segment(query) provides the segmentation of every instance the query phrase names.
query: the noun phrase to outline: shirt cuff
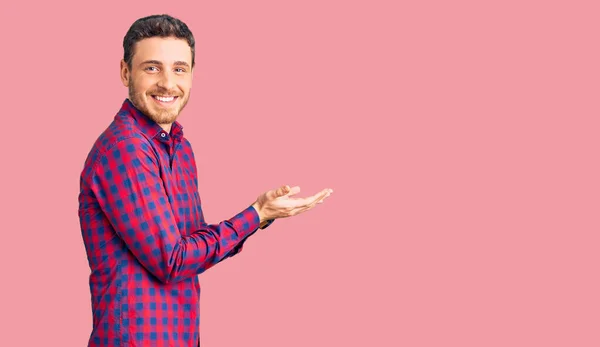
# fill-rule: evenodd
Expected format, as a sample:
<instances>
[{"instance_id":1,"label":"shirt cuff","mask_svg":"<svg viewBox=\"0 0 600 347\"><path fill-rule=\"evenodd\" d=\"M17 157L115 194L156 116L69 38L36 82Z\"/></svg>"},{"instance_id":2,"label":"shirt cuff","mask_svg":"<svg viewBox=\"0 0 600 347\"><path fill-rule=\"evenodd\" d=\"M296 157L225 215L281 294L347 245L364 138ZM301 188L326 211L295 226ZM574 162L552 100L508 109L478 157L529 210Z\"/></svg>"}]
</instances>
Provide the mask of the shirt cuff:
<instances>
[{"instance_id":1,"label":"shirt cuff","mask_svg":"<svg viewBox=\"0 0 600 347\"><path fill-rule=\"evenodd\" d=\"M241 252L244 244L248 237L255 233L258 229L260 225L260 219L258 214L256 210L250 205L249 207L232 218L230 221L233 225L235 230L237 231L241 238L240 242L226 255L226 259L227 258L231 257Z\"/></svg>"},{"instance_id":2,"label":"shirt cuff","mask_svg":"<svg viewBox=\"0 0 600 347\"><path fill-rule=\"evenodd\" d=\"M267 220L263 226L261 227L259 222L259 228L261 229L265 229L269 226L274 222L274 219L269 219L271 220ZM258 217L258 213L255 208L251 205L250 207L252 208L257 215ZM260 221L260 218L259 219Z\"/></svg>"},{"instance_id":3,"label":"shirt cuff","mask_svg":"<svg viewBox=\"0 0 600 347\"><path fill-rule=\"evenodd\" d=\"M232 218L230 220L234 228L238 233L239 236L244 239L258 229L260 225L260 219L258 214L254 207L250 206Z\"/></svg>"}]
</instances>

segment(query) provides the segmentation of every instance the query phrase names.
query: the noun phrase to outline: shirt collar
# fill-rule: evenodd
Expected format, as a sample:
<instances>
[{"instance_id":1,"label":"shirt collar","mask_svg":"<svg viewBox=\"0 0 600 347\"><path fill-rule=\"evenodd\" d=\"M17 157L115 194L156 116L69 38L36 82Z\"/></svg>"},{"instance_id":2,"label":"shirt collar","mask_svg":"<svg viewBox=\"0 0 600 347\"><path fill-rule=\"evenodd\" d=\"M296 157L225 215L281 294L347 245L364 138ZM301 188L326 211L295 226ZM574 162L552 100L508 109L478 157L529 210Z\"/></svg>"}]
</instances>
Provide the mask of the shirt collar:
<instances>
[{"instance_id":1,"label":"shirt collar","mask_svg":"<svg viewBox=\"0 0 600 347\"><path fill-rule=\"evenodd\" d=\"M151 138L155 137L162 133L166 133L160 125L159 125L138 109L137 109L129 99L125 99L122 106L120 113L124 113L129 114L135 119L137 123L139 128L147 135ZM175 121L171 127L171 135L174 139L179 140L183 135L183 128L179 122Z\"/></svg>"}]
</instances>

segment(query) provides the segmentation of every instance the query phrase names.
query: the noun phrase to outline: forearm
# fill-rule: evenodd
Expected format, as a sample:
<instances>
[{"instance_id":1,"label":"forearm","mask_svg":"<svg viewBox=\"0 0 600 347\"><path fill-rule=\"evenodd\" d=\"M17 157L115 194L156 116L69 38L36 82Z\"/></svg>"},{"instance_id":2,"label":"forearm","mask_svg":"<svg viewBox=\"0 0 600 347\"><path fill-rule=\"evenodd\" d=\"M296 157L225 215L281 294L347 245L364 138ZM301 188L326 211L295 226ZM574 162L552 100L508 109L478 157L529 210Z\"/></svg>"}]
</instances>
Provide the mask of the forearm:
<instances>
[{"instance_id":1,"label":"forearm","mask_svg":"<svg viewBox=\"0 0 600 347\"><path fill-rule=\"evenodd\" d=\"M248 208L232 218L224 221L218 224L208 225L186 237L182 237L173 250L168 256L169 262L164 262L166 266L164 269L158 269L162 274L161 282L175 282L201 273L229 256L234 249L240 246L242 242L259 228L259 216L253 208Z\"/></svg>"}]
</instances>

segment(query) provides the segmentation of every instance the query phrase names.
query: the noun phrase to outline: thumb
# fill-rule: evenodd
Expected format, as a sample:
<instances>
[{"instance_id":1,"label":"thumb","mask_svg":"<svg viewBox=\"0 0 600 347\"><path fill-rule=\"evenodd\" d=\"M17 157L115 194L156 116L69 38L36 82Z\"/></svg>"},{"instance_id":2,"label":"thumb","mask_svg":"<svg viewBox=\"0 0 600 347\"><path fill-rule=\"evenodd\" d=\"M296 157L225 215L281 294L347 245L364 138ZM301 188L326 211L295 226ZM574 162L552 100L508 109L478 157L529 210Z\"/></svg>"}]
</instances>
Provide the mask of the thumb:
<instances>
[{"instance_id":1,"label":"thumb","mask_svg":"<svg viewBox=\"0 0 600 347\"><path fill-rule=\"evenodd\" d=\"M286 195L290 190L290 187L287 185L280 187L276 192L276 196L279 197Z\"/></svg>"}]
</instances>

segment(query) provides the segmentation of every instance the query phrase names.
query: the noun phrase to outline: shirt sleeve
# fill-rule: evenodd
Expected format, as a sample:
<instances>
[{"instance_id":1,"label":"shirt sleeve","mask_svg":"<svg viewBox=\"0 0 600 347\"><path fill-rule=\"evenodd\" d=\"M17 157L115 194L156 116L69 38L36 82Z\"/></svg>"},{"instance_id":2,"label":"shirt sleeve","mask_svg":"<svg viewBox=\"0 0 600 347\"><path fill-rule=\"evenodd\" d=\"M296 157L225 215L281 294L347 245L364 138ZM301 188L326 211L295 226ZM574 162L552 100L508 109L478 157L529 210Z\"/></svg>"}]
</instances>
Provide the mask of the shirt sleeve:
<instances>
[{"instance_id":1,"label":"shirt sleeve","mask_svg":"<svg viewBox=\"0 0 600 347\"><path fill-rule=\"evenodd\" d=\"M252 235L254 233L252 233L248 235L237 244L232 251L229 252L226 257L231 257L241 252L243 249L244 244L248 237ZM259 229L265 229L271 225L274 221L275 220L269 220L265 222L265 223L261 228L259 225Z\"/></svg>"},{"instance_id":2,"label":"shirt sleeve","mask_svg":"<svg viewBox=\"0 0 600 347\"><path fill-rule=\"evenodd\" d=\"M224 259L239 252L242 241L255 232L259 226L259 217L255 209L250 206L232 218L215 224L202 223L200 229L187 236L182 236L178 228L160 173L159 163L154 150L144 138L132 137L120 141L104 154L95 165L90 185L102 210L119 236L142 265L157 278L164 283L175 282L197 275Z\"/></svg>"}]
</instances>

